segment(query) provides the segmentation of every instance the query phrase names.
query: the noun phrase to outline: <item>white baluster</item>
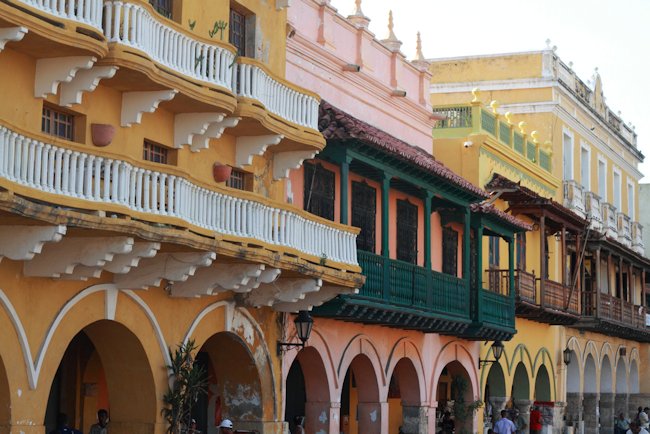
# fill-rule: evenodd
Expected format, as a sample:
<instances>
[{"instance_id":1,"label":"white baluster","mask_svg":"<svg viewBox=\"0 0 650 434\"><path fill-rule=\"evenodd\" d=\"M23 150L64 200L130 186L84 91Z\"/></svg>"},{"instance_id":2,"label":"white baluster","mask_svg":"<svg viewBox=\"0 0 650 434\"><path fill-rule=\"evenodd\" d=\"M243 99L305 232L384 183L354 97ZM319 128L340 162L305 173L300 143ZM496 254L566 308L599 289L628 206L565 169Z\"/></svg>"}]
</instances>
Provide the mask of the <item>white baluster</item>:
<instances>
[{"instance_id":1,"label":"white baluster","mask_svg":"<svg viewBox=\"0 0 650 434\"><path fill-rule=\"evenodd\" d=\"M70 193L75 197L79 197L76 190L77 182L77 163L79 152L75 151L71 153L70 161L69 174L69 188Z\"/></svg>"},{"instance_id":2,"label":"white baluster","mask_svg":"<svg viewBox=\"0 0 650 434\"><path fill-rule=\"evenodd\" d=\"M151 170L145 170L144 175L143 198L143 207L145 212L151 212L151 203L150 199L151 187Z\"/></svg>"}]
</instances>

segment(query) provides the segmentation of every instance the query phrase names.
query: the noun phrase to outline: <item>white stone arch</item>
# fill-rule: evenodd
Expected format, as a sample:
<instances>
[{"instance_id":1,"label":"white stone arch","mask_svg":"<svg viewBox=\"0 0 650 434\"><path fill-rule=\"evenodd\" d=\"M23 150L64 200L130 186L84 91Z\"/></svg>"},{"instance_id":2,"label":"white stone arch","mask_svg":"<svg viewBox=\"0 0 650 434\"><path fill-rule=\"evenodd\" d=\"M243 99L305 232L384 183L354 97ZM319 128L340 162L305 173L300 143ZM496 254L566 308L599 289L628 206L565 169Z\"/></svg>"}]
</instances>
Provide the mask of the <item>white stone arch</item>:
<instances>
[{"instance_id":1,"label":"white stone arch","mask_svg":"<svg viewBox=\"0 0 650 434\"><path fill-rule=\"evenodd\" d=\"M640 389L639 380L639 372L640 360L638 351L635 347L631 352L630 357L629 369L628 378L628 393L632 394L639 393Z\"/></svg>"},{"instance_id":2,"label":"white stone arch","mask_svg":"<svg viewBox=\"0 0 650 434\"><path fill-rule=\"evenodd\" d=\"M612 362L609 354L603 354L603 357L601 361L600 374L600 382L599 389L600 393L613 393L613 377L612 373L613 371L612 366Z\"/></svg>"},{"instance_id":3,"label":"white stone arch","mask_svg":"<svg viewBox=\"0 0 650 434\"><path fill-rule=\"evenodd\" d=\"M424 366L420 352L417 346L412 340L403 337L396 342L390 352L385 368L385 372L386 378L390 380L398 363L404 358L409 359L415 369L416 374L419 387L419 400L421 404L427 402L428 391L426 385L426 377L424 371ZM386 388L384 397L387 397L388 388ZM401 354L396 354L399 350Z\"/></svg>"},{"instance_id":4,"label":"white stone arch","mask_svg":"<svg viewBox=\"0 0 650 434\"><path fill-rule=\"evenodd\" d=\"M579 393L583 390L582 383L584 376L583 371L584 367L583 360L583 352L580 347L578 341L575 337L571 337L567 343L567 348L572 351L572 361L567 367L566 376L567 374L567 393Z\"/></svg>"},{"instance_id":5,"label":"white stone arch","mask_svg":"<svg viewBox=\"0 0 650 434\"><path fill-rule=\"evenodd\" d=\"M597 360L594 356L592 352L585 353L584 366L583 393L598 393L599 389L599 379L600 381L597 365Z\"/></svg>"},{"instance_id":6,"label":"white stone arch","mask_svg":"<svg viewBox=\"0 0 650 434\"><path fill-rule=\"evenodd\" d=\"M465 346L465 342L454 340L444 345L435 360L433 373L429 390L430 402L436 402L437 385L443 369L450 363L455 361L461 364L469 376L472 388L472 394L476 400L480 395L478 373L476 369L477 362L470 349Z\"/></svg>"},{"instance_id":7,"label":"white stone arch","mask_svg":"<svg viewBox=\"0 0 650 434\"><path fill-rule=\"evenodd\" d=\"M628 393L627 373L629 369L627 361L623 356L619 356L617 360L615 374L615 392L618 394L624 394Z\"/></svg>"}]
</instances>

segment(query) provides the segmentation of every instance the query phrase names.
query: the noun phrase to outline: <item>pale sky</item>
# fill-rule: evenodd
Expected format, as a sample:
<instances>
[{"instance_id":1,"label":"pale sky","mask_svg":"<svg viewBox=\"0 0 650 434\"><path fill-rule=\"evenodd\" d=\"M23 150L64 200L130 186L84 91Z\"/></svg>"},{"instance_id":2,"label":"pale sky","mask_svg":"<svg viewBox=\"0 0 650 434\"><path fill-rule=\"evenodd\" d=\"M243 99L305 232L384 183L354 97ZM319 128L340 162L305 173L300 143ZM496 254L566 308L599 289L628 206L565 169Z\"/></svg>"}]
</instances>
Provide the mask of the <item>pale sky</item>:
<instances>
[{"instance_id":1,"label":"pale sky","mask_svg":"<svg viewBox=\"0 0 650 434\"><path fill-rule=\"evenodd\" d=\"M430 58L540 50L546 47L546 39L556 46L558 56L566 63L573 62L573 69L585 83L591 78L596 66L600 73L607 104L615 113L621 111L623 121L635 125L638 136L638 147L647 158L639 168L646 176L643 182L650 182L650 60L650 0L522 0L508 1L462 0L362 0L362 11L371 19L370 29L380 40L387 37L388 10L393 9L396 36L403 42L402 51L410 60L414 57L417 30L421 32L424 56ZM354 0L331 0L331 4L345 17L354 12Z\"/></svg>"}]
</instances>

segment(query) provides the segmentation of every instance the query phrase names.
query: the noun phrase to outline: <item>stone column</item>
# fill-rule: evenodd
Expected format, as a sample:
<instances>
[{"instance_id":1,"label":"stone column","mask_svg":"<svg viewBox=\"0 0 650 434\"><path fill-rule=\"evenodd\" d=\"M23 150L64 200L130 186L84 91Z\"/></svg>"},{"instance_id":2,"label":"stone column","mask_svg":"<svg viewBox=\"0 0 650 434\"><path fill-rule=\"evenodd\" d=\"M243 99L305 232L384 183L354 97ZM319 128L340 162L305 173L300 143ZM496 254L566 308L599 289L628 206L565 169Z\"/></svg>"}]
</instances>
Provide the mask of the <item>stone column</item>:
<instances>
[{"instance_id":1,"label":"stone column","mask_svg":"<svg viewBox=\"0 0 650 434\"><path fill-rule=\"evenodd\" d=\"M565 402L560 401L556 401L553 410L553 421L552 434L564 434L565 430L564 429L566 425L565 420L566 408L567 406Z\"/></svg>"},{"instance_id":2,"label":"stone column","mask_svg":"<svg viewBox=\"0 0 650 434\"><path fill-rule=\"evenodd\" d=\"M313 402L307 401L305 404L305 426L306 432L311 433L323 432L330 433L340 433L340 402Z\"/></svg>"},{"instance_id":3,"label":"stone column","mask_svg":"<svg viewBox=\"0 0 650 434\"><path fill-rule=\"evenodd\" d=\"M526 428L522 431L527 434L530 432L530 408L534 401L521 399L515 399L514 402L515 407L519 410L519 413L523 418L525 422Z\"/></svg>"},{"instance_id":4,"label":"stone column","mask_svg":"<svg viewBox=\"0 0 650 434\"><path fill-rule=\"evenodd\" d=\"M434 434L437 432L436 419L436 415L438 403L437 401L433 401L430 405L427 412L428 430L428 434Z\"/></svg>"},{"instance_id":5,"label":"stone column","mask_svg":"<svg viewBox=\"0 0 650 434\"><path fill-rule=\"evenodd\" d=\"M491 397L489 400L492 406L492 422L493 424L500 419L500 411L504 409L506 404L510 398L507 397Z\"/></svg>"},{"instance_id":6,"label":"stone column","mask_svg":"<svg viewBox=\"0 0 650 434\"><path fill-rule=\"evenodd\" d=\"M578 433L578 426L581 421L583 421L583 398L582 394L578 393L567 393L566 409L565 416L565 420L567 424L574 427L574 432Z\"/></svg>"},{"instance_id":7,"label":"stone column","mask_svg":"<svg viewBox=\"0 0 650 434\"><path fill-rule=\"evenodd\" d=\"M615 404L615 394L611 393L601 393L599 403L600 425L600 434L611 434L614 430Z\"/></svg>"},{"instance_id":8,"label":"stone column","mask_svg":"<svg viewBox=\"0 0 650 434\"><path fill-rule=\"evenodd\" d=\"M629 409L628 404L629 395L626 393L616 393L614 399L614 413L617 418L619 413L623 412L626 417L630 417Z\"/></svg>"},{"instance_id":9,"label":"stone column","mask_svg":"<svg viewBox=\"0 0 650 434\"><path fill-rule=\"evenodd\" d=\"M402 427L405 434L428 434L428 414L429 406L422 406L402 405L402 410L403 420Z\"/></svg>"},{"instance_id":10,"label":"stone column","mask_svg":"<svg viewBox=\"0 0 650 434\"><path fill-rule=\"evenodd\" d=\"M387 417L388 415L388 402L359 402L357 406L358 418L358 433L377 434L385 434L388 429ZM386 419L386 423L382 422Z\"/></svg>"},{"instance_id":11,"label":"stone column","mask_svg":"<svg viewBox=\"0 0 650 434\"><path fill-rule=\"evenodd\" d=\"M599 434L599 393L585 393L583 396L583 408L584 430L584 434Z\"/></svg>"}]
</instances>

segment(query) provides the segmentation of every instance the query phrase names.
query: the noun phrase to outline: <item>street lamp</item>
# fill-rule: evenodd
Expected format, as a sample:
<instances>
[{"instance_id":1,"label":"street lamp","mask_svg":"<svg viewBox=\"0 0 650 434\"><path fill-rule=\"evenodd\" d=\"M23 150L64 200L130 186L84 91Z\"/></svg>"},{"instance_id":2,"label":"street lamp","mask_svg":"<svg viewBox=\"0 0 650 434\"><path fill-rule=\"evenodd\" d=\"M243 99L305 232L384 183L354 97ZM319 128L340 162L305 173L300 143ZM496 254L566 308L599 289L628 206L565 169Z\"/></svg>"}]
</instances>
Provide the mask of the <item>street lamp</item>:
<instances>
[{"instance_id":1,"label":"street lamp","mask_svg":"<svg viewBox=\"0 0 650 434\"><path fill-rule=\"evenodd\" d=\"M491 349L495 359L496 360L482 359L479 358L478 367L480 370L482 366L489 364L498 362L504 351L504 345L499 339L492 344Z\"/></svg>"},{"instance_id":2,"label":"street lamp","mask_svg":"<svg viewBox=\"0 0 650 434\"><path fill-rule=\"evenodd\" d=\"M304 347L306 342L309 338L313 327L313 320L307 310L300 310L294 321L294 323L297 335L301 343L286 343L278 341L277 344L277 354L280 355L285 350L291 348L300 348Z\"/></svg>"},{"instance_id":3,"label":"street lamp","mask_svg":"<svg viewBox=\"0 0 650 434\"><path fill-rule=\"evenodd\" d=\"M572 352L568 347L563 350L563 360L565 364L565 365L569 365L571 362L571 354Z\"/></svg>"}]
</instances>

